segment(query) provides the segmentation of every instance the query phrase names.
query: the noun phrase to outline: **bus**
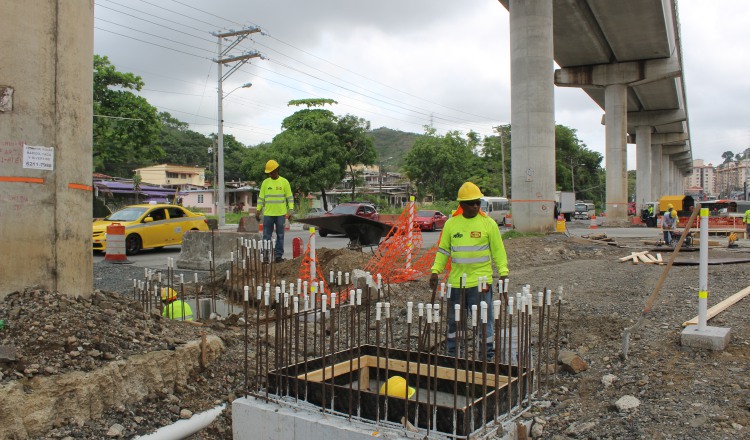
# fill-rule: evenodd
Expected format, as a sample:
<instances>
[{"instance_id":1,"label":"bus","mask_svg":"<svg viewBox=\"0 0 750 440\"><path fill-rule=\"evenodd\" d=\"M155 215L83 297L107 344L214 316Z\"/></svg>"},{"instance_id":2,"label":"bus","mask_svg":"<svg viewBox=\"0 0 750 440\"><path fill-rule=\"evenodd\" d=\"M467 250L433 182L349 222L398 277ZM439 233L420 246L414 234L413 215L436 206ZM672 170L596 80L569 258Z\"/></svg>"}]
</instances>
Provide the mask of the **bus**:
<instances>
[{"instance_id":1,"label":"bus","mask_svg":"<svg viewBox=\"0 0 750 440\"><path fill-rule=\"evenodd\" d=\"M496 221L497 224L504 226L505 224L506 215L510 213L510 202L507 198L501 197L481 197L481 209L491 218Z\"/></svg>"}]
</instances>

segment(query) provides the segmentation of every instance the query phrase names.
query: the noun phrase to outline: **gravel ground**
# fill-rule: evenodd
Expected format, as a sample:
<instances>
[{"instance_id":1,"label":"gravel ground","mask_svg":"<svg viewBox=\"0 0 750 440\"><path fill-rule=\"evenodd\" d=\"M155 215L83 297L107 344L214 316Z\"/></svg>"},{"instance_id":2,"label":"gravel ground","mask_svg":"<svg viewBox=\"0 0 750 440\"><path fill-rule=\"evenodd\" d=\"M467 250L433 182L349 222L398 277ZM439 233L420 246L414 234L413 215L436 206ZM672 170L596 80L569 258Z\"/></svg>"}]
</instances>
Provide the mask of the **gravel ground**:
<instances>
[{"instance_id":1,"label":"gravel ground","mask_svg":"<svg viewBox=\"0 0 750 440\"><path fill-rule=\"evenodd\" d=\"M576 352L586 361L589 369L577 374L561 372L538 399L539 403L523 417L535 417L534 433L540 438L641 439L730 439L750 437L750 380L748 376L750 349L749 299L743 300L711 320L709 325L732 328L732 342L725 352L709 352L680 346L681 323L696 314L698 266L672 266L658 299L642 327L631 338L628 361L620 360L621 332L639 317L645 299L652 291L665 266L618 262L618 258L647 248L639 240L619 241L626 249L558 235L506 239L513 288L529 283L534 291L562 286L565 291L561 324L561 347ZM143 279L143 268L100 263L94 266L96 293L90 300L71 300L52 293L31 290L9 296L0 306L0 317L10 324L0 336L0 345L15 345L23 359L14 365L0 364L0 382L23 381L38 374L53 375L72 370L89 370L113 359L124 358L136 352L161 349L197 337L198 328L157 318L139 310L128 298L133 278ZM191 387L151 396L139 406L109 409L102 418L80 425L62 422L40 438L102 438L113 424L122 424L124 438L149 431L180 418L168 401L177 399L179 407L198 413L242 394L244 354L243 329L233 316L200 329L221 336L227 348L221 358L207 370L194 372ZM710 305L750 285L747 263L709 266ZM320 250L321 266L326 270L350 270L363 266L367 256L343 250ZM392 307L403 307L406 301L429 301L427 279L392 287ZM191 439L223 439L231 437L231 411L226 411L214 424ZM747 240L739 250L711 249L711 257L749 257ZM112 309L120 311L135 310L135 320L104 320L101 314ZM289 261L278 266L283 277L295 278L300 261ZM637 408L620 410L615 402L627 395L637 399ZM395 319L396 334L404 333L402 320ZM80 346L85 346L80 355L70 356ZM128 340L141 339L142 344L123 343ZM256 347L250 346L251 366ZM185 279L192 279L192 271L185 271ZM70 336L75 336L74 345L68 344ZM698 258L697 252L683 255Z\"/></svg>"}]
</instances>

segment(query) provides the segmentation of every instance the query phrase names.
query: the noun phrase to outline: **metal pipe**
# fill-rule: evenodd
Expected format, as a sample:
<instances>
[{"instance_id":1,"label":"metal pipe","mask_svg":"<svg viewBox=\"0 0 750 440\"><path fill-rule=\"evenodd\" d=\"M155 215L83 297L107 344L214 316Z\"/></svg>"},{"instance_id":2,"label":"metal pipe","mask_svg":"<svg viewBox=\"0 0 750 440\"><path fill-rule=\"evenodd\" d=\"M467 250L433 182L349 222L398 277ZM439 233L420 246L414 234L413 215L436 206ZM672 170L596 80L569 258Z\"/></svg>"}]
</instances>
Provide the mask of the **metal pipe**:
<instances>
[{"instance_id":1,"label":"metal pipe","mask_svg":"<svg viewBox=\"0 0 750 440\"><path fill-rule=\"evenodd\" d=\"M408 414L409 400L408 391L410 375L411 338L412 317L413 311L413 302L409 301L407 304L407 315L406 317L407 329L405 341L406 341L406 375L405 373L406 386L404 408L404 427L408 427ZM419 377L419 372L416 376Z\"/></svg>"},{"instance_id":2,"label":"metal pipe","mask_svg":"<svg viewBox=\"0 0 750 440\"><path fill-rule=\"evenodd\" d=\"M507 391L508 415L510 415L512 410L512 338L513 321L514 303L514 299L512 296L508 296L507 308L508 324L508 328L506 333L507 347L508 374Z\"/></svg>"}]
</instances>

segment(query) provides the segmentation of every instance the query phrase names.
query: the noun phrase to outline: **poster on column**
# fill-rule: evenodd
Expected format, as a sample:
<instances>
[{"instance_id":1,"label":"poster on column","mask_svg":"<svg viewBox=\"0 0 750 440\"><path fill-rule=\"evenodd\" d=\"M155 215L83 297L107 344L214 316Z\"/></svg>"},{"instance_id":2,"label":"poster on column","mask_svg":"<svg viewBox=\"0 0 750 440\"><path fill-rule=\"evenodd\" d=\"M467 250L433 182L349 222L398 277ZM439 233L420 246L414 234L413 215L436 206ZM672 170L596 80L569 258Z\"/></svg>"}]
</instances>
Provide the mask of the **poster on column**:
<instances>
[{"instance_id":1,"label":"poster on column","mask_svg":"<svg viewBox=\"0 0 750 440\"><path fill-rule=\"evenodd\" d=\"M24 144L23 149L23 168L30 169L37 169L51 171L54 169L54 151L53 147L36 146L32 146Z\"/></svg>"}]
</instances>

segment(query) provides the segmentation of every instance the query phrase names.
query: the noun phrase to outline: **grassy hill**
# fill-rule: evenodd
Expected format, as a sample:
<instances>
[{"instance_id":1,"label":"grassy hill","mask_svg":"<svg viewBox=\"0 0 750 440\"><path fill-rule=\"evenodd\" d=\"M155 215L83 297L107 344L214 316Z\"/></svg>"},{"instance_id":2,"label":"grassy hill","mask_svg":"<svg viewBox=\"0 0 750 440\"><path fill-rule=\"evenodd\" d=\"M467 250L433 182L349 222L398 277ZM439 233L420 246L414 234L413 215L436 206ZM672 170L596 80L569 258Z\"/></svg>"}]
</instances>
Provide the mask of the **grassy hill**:
<instances>
[{"instance_id":1,"label":"grassy hill","mask_svg":"<svg viewBox=\"0 0 750 440\"><path fill-rule=\"evenodd\" d=\"M385 127L381 127L371 131L370 134L373 139L374 147L378 155L378 162L382 161L383 164L391 170L398 169L402 163L402 159L405 155L412 147L416 141L422 135L418 134L400 131L391 129Z\"/></svg>"}]
</instances>

